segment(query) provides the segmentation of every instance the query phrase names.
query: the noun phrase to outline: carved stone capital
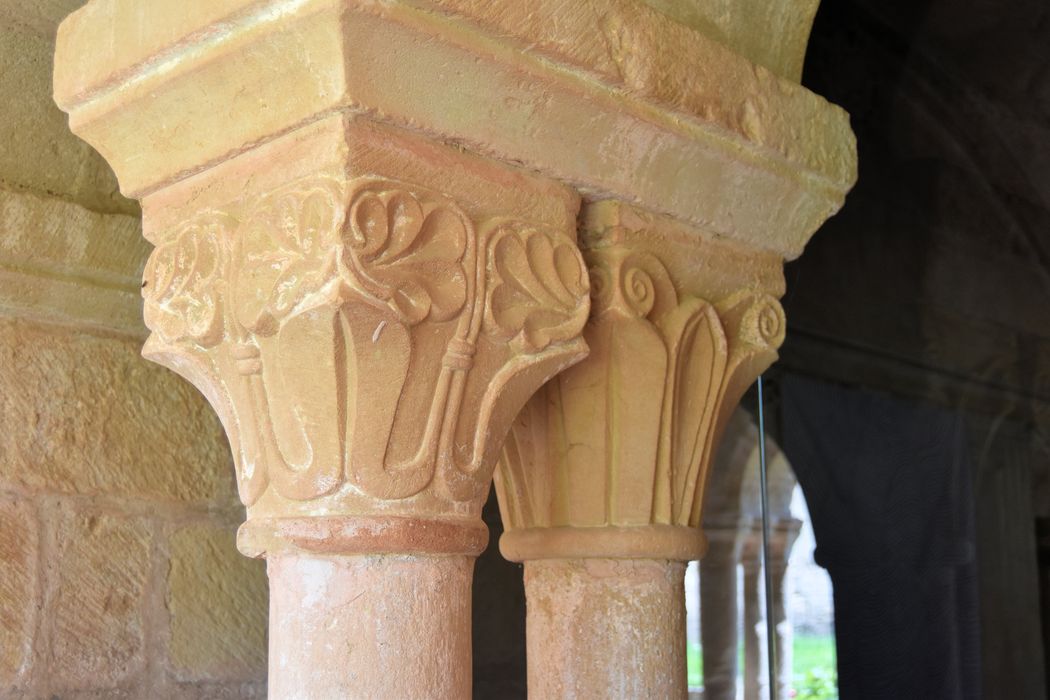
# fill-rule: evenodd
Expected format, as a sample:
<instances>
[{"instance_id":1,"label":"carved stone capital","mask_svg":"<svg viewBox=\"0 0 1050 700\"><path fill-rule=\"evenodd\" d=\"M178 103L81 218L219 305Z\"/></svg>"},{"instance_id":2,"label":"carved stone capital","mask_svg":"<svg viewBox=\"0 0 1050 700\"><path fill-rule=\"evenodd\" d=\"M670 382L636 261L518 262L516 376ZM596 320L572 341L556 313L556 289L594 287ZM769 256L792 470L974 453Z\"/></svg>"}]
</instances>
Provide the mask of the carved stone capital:
<instances>
[{"instance_id":1,"label":"carved stone capital","mask_svg":"<svg viewBox=\"0 0 1050 700\"><path fill-rule=\"evenodd\" d=\"M744 391L774 360L785 331L785 317L777 299L782 289L780 259L713 240L667 220L612 201L586 207L581 236L591 279L592 315L583 335L592 351L587 360L556 377L521 413L507 442L496 482L506 528L500 548L511 559L599 557L693 559L701 557L706 543L699 528L704 488L714 446ZM602 541L588 552L567 545L582 538Z\"/></svg>"},{"instance_id":2,"label":"carved stone capital","mask_svg":"<svg viewBox=\"0 0 1050 700\"><path fill-rule=\"evenodd\" d=\"M469 692L469 564L463 555L479 549L480 507L505 435L532 392L594 348L592 360L552 382L518 419L499 486L507 533L502 545L512 559L603 556L605 561L542 562L531 568L529 637L561 663L581 650L582 667L606 666L588 687L619 688L629 697L685 697L681 563L621 559L695 559L703 550L699 509L713 445L740 393L772 360L783 335L781 262L798 255L817 226L840 207L857 169L847 115L794 82L801 31L736 30L756 13L728 14L718 5L699 9L696 24L664 2L529 0L90 0L62 24L57 37L55 95L74 129L113 165L124 192L142 201L144 233L157 247L146 273L146 319L153 332L145 353L196 382L226 423L249 516L240 545L249 554L280 552L269 561L273 589L271 693L316 696L466 697ZM608 201L583 211L585 260L576 246L579 191L634 203L666 219ZM609 645L594 645L590 629L635 630L660 619L651 636L602 635ZM530 662L530 684L540 696L561 692L534 677L543 671ZM744 34L769 51L734 52ZM569 591L559 609L542 602L551 591ZM586 679L569 664L567 678Z\"/></svg>"},{"instance_id":3,"label":"carved stone capital","mask_svg":"<svg viewBox=\"0 0 1050 700\"><path fill-rule=\"evenodd\" d=\"M589 309L587 271L575 242L574 196L533 178L376 125L340 120L272 145L245 162L231 161L144 205L148 234L156 245L144 272L145 321L152 332L143 354L187 377L208 397L225 424L235 458L239 491L251 517L241 533L241 548L255 555L284 544L308 551L359 551L480 552L486 533L477 519L506 430L523 403L547 378L583 357L587 349L580 337ZM327 144L376 149L378 167L358 176L352 163L299 175L304 146ZM435 186L439 170L422 183L396 161L406 152L458 164L466 173ZM241 179L259 166L258 177L234 199L224 199L227 178ZM531 196L549 201L521 212ZM516 198L503 196L506 187L515 187Z\"/></svg>"}]
</instances>

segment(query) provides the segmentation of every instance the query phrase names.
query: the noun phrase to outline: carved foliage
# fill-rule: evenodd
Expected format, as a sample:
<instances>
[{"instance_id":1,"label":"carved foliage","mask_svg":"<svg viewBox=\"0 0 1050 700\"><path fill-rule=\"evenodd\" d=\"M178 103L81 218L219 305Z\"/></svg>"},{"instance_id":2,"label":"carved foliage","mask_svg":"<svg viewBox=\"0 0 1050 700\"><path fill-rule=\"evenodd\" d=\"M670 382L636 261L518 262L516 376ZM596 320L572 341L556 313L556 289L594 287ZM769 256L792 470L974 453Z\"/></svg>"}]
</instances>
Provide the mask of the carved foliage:
<instances>
[{"instance_id":1,"label":"carved foliage","mask_svg":"<svg viewBox=\"0 0 1050 700\"><path fill-rule=\"evenodd\" d=\"M491 238L489 259L492 267L490 285L486 307L486 328L490 335L501 341L512 341L526 353L541 351L552 343L567 340L579 333L578 319L579 298L587 292L586 274L579 261L579 253L573 241L553 239L537 230L512 224L500 226Z\"/></svg>"},{"instance_id":2,"label":"carved foliage","mask_svg":"<svg viewBox=\"0 0 1050 700\"><path fill-rule=\"evenodd\" d=\"M503 425L492 425L512 376L535 369L553 373L583 354L578 337L587 317L586 270L571 238L562 232L514 221L473 221L446 197L387 181L363 180L347 184L329 178L313 178L219 212L207 212L163 238L147 265L144 289L146 322L153 332L145 352L200 385L224 420L237 460L242 499L250 506L271 488L283 499L309 500L335 492L347 484L373 497L398 500L421 492L439 476L445 498L468 501L484 491ZM473 436L473 449L454 449L457 436Z\"/></svg>"},{"instance_id":3,"label":"carved foliage","mask_svg":"<svg viewBox=\"0 0 1050 700\"><path fill-rule=\"evenodd\" d=\"M361 192L352 205L344 261L363 293L388 302L406 324L415 324L429 317L436 321L446 321L455 317L469 299L473 303L475 279L467 276L466 267L475 267L476 243L471 223L455 208L424 201L403 190L369 190Z\"/></svg>"},{"instance_id":4,"label":"carved foliage","mask_svg":"<svg viewBox=\"0 0 1050 700\"><path fill-rule=\"evenodd\" d=\"M217 214L206 217L173 233L170 244L158 248L149 259L144 275L146 280L143 291L146 302L147 321L152 329L170 342L186 340L194 342L203 347L211 347L222 339L223 321L220 299L221 292L219 278L226 263L226 242L230 225L228 218Z\"/></svg>"},{"instance_id":5,"label":"carved foliage","mask_svg":"<svg viewBox=\"0 0 1050 700\"><path fill-rule=\"evenodd\" d=\"M746 291L714 302L678 292L664 265L654 255L622 245L587 252L594 310L584 335L592 351L587 360L556 377L519 417L506 444L496 482L506 522L512 527L631 525L698 525L704 478L721 431L746 388L775 358L785 330L783 311L774 297Z\"/></svg>"}]
</instances>

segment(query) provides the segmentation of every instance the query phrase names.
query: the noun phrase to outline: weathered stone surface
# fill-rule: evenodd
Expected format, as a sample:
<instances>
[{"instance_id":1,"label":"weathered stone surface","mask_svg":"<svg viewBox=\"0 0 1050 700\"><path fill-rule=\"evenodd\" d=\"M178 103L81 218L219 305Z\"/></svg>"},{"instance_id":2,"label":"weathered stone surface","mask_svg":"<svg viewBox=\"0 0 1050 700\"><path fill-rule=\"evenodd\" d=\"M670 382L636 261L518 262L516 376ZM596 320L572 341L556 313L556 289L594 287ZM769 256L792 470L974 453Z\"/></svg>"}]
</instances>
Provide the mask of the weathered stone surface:
<instances>
[{"instance_id":1,"label":"weathered stone surface","mask_svg":"<svg viewBox=\"0 0 1050 700\"><path fill-rule=\"evenodd\" d=\"M649 5L678 21L707 35L781 76L796 82L800 81L810 30L820 0L642 0Z\"/></svg>"},{"instance_id":2,"label":"weathered stone surface","mask_svg":"<svg viewBox=\"0 0 1050 700\"><path fill-rule=\"evenodd\" d=\"M166 602L170 620L169 658L176 677L181 681L214 680L245 680L264 676L266 669L267 585L264 562L243 557L236 549L234 529L211 524L183 527L173 535L170 542L170 563L167 575Z\"/></svg>"},{"instance_id":3,"label":"weathered stone surface","mask_svg":"<svg viewBox=\"0 0 1050 700\"><path fill-rule=\"evenodd\" d=\"M388 122L419 130L584 187L647 205L746 244L796 257L817 226L839 207L856 174L854 144L845 113L793 82L779 77L699 33L634 0L597 0L582 5L551 0L521 3L441 0L429 8L406 2L373 3L314 0L307 2L198 1L151 4L147 22L141 5L125 0L94 0L64 22L59 33L55 99L70 113L72 128L101 151L119 175L123 191L139 198L328 114L341 111L368 112ZM83 51L92 51L93 61L77 60Z\"/></svg>"},{"instance_id":4,"label":"weathered stone surface","mask_svg":"<svg viewBox=\"0 0 1050 700\"><path fill-rule=\"evenodd\" d=\"M570 188L399 129L337 114L147 197L145 231L158 245L145 270L145 318L153 333L143 353L194 380L221 414L236 455L240 493L250 513L241 538L243 552L268 557L274 596L282 595L284 620L273 620L271 690L277 697L362 695L462 697L469 688L469 556L482 550L487 532L478 518L507 426L534 389L586 353L579 336L589 311L586 271L575 243L579 198ZM284 592L273 562L295 558L286 550L311 552L338 569L348 554L377 554L352 558L357 579L371 581L372 598L344 606L338 616L316 615L311 602ZM398 554L424 554L428 564L406 573ZM343 639L366 639L379 633L378 650L361 643L346 651ZM455 574L436 582L448 562L455 562ZM400 621L393 611L409 603L411 615Z\"/></svg>"},{"instance_id":5,"label":"weathered stone surface","mask_svg":"<svg viewBox=\"0 0 1050 700\"><path fill-rule=\"evenodd\" d=\"M144 606L151 561L151 532L144 522L101 513L85 512L72 515L58 528L53 545L57 550L53 560L48 562L48 576L55 588L49 613L51 628L51 645L48 655L48 680L53 688L94 690L115 687L130 680L144 668Z\"/></svg>"},{"instance_id":6,"label":"weathered stone surface","mask_svg":"<svg viewBox=\"0 0 1050 700\"><path fill-rule=\"evenodd\" d=\"M506 442L495 482L506 529L499 544L506 558L525 562L528 603L529 687L539 697L586 697L588 687L612 688L614 697L685 697L685 650L675 646L682 622L672 604L681 589L682 562L701 558L707 545L700 527L705 487L715 447L745 389L774 361L785 332L785 320L778 299L784 289L779 257L705 238L703 233L621 203L609 201L586 205L581 219L581 244L592 284L592 310L584 335L591 355L549 382L519 415ZM629 587L636 578L644 583L635 591ZM562 594L576 599L557 602Z\"/></svg>"},{"instance_id":7,"label":"weathered stone surface","mask_svg":"<svg viewBox=\"0 0 1050 700\"><path fill-rule=\"evenodd\" d=\"M528 682L530 698L686 698L684 563L660 561L591 559L582 561L556 560L526 562L525 584L528 601L527 646L529 659Z\"/></svg>"},{"instance_id":8,"label":"weathered stone surface","mask_svg":"<svg viewBox=\"0 0 1050 700\"><path fill-rule=\"evenodd\" d=\"M469 556L317 556L280 553L269 557L268 569L273 585L271 611L274 634L268 687L274 698L421 698L437 700L469 699L471 688L471 585L474 560Z\"/></svg>"},{"instance_id":9,"label":"weathered stone surface","mask_svg":"<svg viewBox=\"0 0 1050 700\"><path fill-rule=\"evenodd\" d=\"M666 220L613 201L586 205L581 221L581 243L592 283L592 311L584 336L591 350L587 359L551 380L519 415L507 440L495 483L506 528L500 550L511 560L596 557L689 560L702 557L704 542L700 529L703 495L715 447L745 389L774 361L785 332L785 320L778 299L783 289L780 258L713 241Z\"/></svg>"},{"instance_id":10,"label":"weathered stone surface","mask_svg":"<svg viewBox=\"0 0 1050 700\"><path fill-rule=\"evenodd\" d=\"M116 178L110 169L93 149L70 133L65 116L50 99L54 34L58 19L79 3L29 0L0 0L0 88L4 99L0 101L0 186L47 193L97 212L135 214L138 206L118 193Z\"/></svg>"},{"instance_id":11,"label":"weathered stone surface","mask_svg":"<svg viewBox=\"0 0 1050 700\"><path fill-rule=\"evenodd\" d=\"M399 130L334 115L145 199L145 232L158 244L144 272L145 320L153 332L143 354L194 381L223 418L238 466L239 492L253 519L320 515L432 516L477 521L506 428L530 394L553 374L582 358L586 350L579 336L588 312L586 271L575 243L579 198L565 186Z\"/></svg>"},{"instance_id":12,"label":"weathered stone surface","mask_svg":"<svg viewBox=\"0 0 1050 700\"><path fill-rule=\"evenodd\" d=\"M43 38L52 37L59 23L64 17L84 4L85 0L0 0L0 21L5 21L35 32ZM39 80L46 81L46 75Z\"/></svg>"},{"instance_id":13,"label":"weathered stone surface","mask_svg":"<svg viewBox=\"0 0 1050 700\"><path fill-rule=\"evenodd\" d=\"M193 502L233 503L233 471L228 448L216 416L200 396L176 375L151 365L138 355L138 341L84 335L57 327L0 319L0 423L5 427L0 437L0 483L17 488Z\"/></svg>"},{"instance_id":14,"label":"weathered stone surface","mask_svg":"<svg viewBox=\"0 0 1050 700\"><path fill-rule=\"evenodd\" d=\"M150 247L140 238L141 222L134 216L97 214L79 205L50 196L7 189L0 185L0 314L112 332L137 338L145 336L139 290L141 272Z\"/></svg>"},{"instance_id":15,"label":"weathered stone surface","mask_svg":"<svg viewBox=\"0 0 1050 700\"><path fill-rule=\"evenodd\" d=\"M51 695L52 700L57 697L63 700L138 700L142 697L143 689L116 688L108 688L101 690L62 691Z\"/></svg>"},{"instance_id":16,"label":"weathered stone surface","mask_svg":"<svg viewBox=\"0 0 1050 700\"><path fill-rule=\"evenodd\" d=\"M204 683L192 684L188 683L166 688L165 693L165 700L267 700L267 687L265 682L248 683L210 684Z\"/></svg>"},{"instance_id":17,"label":"weathered stone surface","mask_svg":"<svg viewBox=\"0 0 1050 700\"><path fill-rule=\"evenodd\" d=\"M34 625L38 608L37 574L38 540L37 522L31 506L21 501L0 500L0 696L4 696L5 691L22 684L27 672L34 641Z\"/></svg>"}]
</instances>

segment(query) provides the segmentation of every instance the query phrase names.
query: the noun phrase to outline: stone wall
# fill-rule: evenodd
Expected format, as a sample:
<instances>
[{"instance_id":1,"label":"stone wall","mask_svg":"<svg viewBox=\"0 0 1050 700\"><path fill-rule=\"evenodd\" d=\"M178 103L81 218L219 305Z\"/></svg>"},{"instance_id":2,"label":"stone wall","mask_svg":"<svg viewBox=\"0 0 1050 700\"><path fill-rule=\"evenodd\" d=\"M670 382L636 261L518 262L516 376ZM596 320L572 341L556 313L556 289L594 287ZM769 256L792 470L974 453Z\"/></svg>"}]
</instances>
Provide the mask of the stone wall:
<instances>
[{"instance_id":1,"label":"stone wall","mask_svg":"<svg viewBox=\"0 0 1050 700\"><path fill-rule=\"evenodd\" d=\"M235 549L235 530L245 516L236 496L230 452L219 421L202 397L186 382L138 355L145 336L138 285L148 247L142 242L136 205L118 195L115 179L100 157L69 133L63 116L50 102L54 23L80 3L63 0L0 0L0 235L0 697L238 698L265 697L267 596L264 563L243 558Z\"/></svg>"},{"instance_id":2,"label":"stone wall","mask_svg":"<svg viewBox=\"0 0 1050 700\"><path fill-rule=\"evenodd\" d=\"M243 558L235 549L234 532L244 513L236 503L228 448L214 413L186 382L138 357L138 340L91 335L74 330L15 320L0 320L0 597L0 695L79 697L98 690L108 697L260 697L264 695L266 607L266 582L262 563Z\"/></svg>"}]
</instances>

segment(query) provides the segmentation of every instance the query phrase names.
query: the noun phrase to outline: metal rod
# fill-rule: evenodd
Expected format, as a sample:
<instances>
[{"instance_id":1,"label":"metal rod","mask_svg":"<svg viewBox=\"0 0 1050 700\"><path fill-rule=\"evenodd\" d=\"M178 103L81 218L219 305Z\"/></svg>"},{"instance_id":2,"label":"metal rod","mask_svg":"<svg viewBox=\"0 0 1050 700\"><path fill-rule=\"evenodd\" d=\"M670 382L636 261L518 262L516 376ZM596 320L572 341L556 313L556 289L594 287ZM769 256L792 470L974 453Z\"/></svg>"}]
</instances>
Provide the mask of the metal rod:
<instances>
[{"instance_id":1,"label":"metal rod","mask_svg":"<svg viewBox=\"0 0 1050 700\"><path fill-rule=\"evenodd\" d=\"M763 378L761 375L758 379L758 407L760 474L760 488L762 523L762 557L764 576L768 674L768 693L770 700L777 700L778 692L778 679L776 671L776 646L775 623L773 613L773 590L770 560L770 540L771 536L768 497L768 480L765 434L764 410Z\"/></svg>"}]
</instances>

